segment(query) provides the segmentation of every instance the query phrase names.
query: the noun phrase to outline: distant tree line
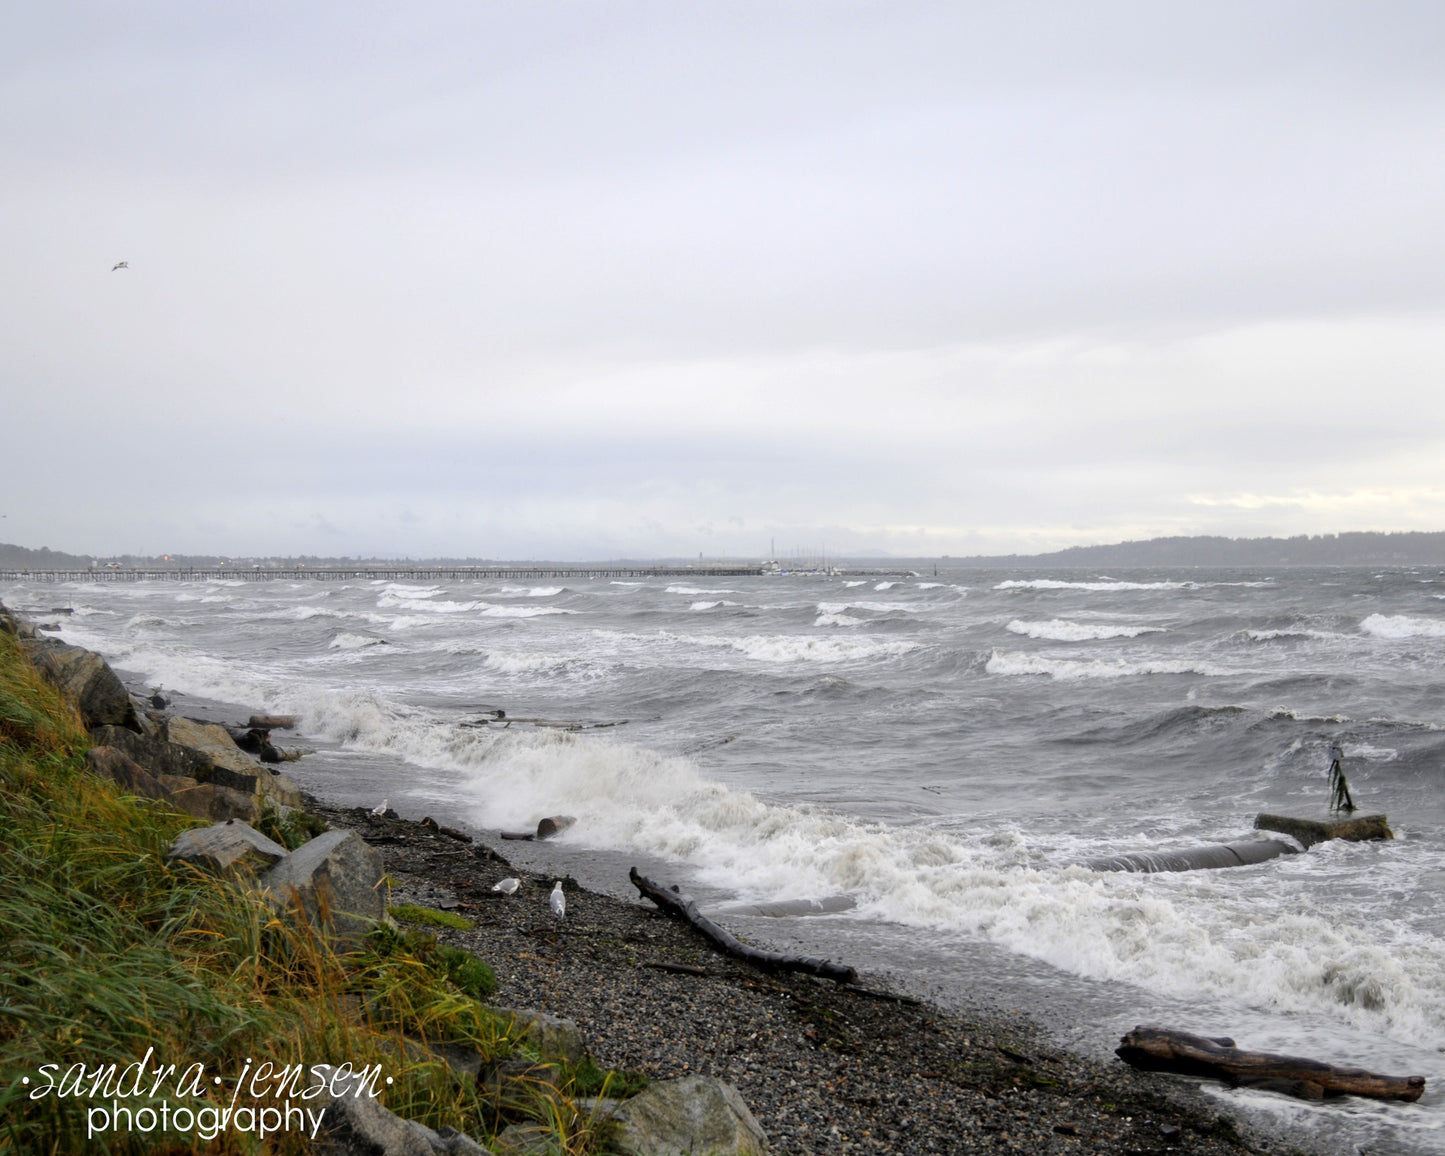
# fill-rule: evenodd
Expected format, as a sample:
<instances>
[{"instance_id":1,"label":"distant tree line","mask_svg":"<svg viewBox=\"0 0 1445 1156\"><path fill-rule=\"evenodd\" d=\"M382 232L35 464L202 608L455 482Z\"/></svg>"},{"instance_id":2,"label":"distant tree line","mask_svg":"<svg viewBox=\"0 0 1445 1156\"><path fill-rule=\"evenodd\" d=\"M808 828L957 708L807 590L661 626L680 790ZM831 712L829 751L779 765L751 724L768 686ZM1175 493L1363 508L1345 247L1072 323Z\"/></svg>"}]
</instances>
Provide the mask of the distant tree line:
<instances>
[{"instance_id":1,"label":"distant tree line","mask_svg":"<svg viewBox=\"0 0 1445 1156\"><path fill-rule=\"evenodd\" d=\"M1333 535L1300 536L1285 538L1231 538L1219 536L1168 537L1106 545L1075 547L1047 554L978 556L946 559L950 565L983 567L1120 568L1187 567L1221 568L1275 566L1356 566L1445 565L1445 532L1350 532ZM224 564L291 567L301 563L309 566L397 565L398 559L304 556L244 558L218 555L121 556L99 555L81 556L43 548L33 549L0 542L0 569L81 569L113 562L129 567L213 567ZM416 559L416 563L430 565L488 565L496 562L474 558Z\"/></svg>"},{"instance_id":2,"label":"distant tree line","mask_svg":"<svg viewBox=\"0 0 1445 1156\"><path fill-rule=\"evenodd\" d=\"M1351 532L1332 535L1238 539L1219 536L1168 537L1106 545L1075 547L1047 554L974 557L950 560L953 564L996 567L1201 567L1445 565L1445 532Z\"/></svg>"}]
</instances>

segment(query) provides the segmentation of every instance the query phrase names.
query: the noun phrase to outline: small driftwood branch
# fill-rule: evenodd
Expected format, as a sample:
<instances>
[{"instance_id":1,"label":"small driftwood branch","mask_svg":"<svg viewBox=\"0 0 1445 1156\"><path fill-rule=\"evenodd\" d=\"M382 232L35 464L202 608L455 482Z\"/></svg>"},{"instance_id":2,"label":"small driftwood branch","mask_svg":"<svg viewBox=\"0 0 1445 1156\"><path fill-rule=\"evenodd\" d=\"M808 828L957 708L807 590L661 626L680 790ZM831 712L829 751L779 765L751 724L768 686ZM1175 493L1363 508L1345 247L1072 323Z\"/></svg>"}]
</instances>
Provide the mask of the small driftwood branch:
<instances>
[{"instance_id":1,"label":"small driftwood branch","mask_svg":"<svg viewBox=\"0 0 1445 1156\"><path fill-rule=\"evenodd\" d=\"M1217 1078L1234 1086L1261 1088L1308 1099L1350 1095L1387 1100L1418 1101L1426 1085L1424 1076L1393 1077L1307 1059L1240 1050L1227 1038L1210 1039L1182 1032L1140 1026L1125 1035L1115 1053L1127 1063L1138 1068Z\"/></svg>"},{"instance_id":2,"label":"small driftwood branch","mask_svg":"<svg viewBox=\"0 0 1445 1156\"><path fill-rule=\"evenodd\" d=\"M670 973L681 974L700 977L707 977L710 973L703 967L678 963L664 962L645 962L639 966Z\"/></svg>"},{"instance_id":3,"label":"small driftwood branch","mask_svg":"<svg viewBox=\"0 0 1445 1156\"><path fill-rule=\"evenodd\" d=\"M667 914L687 921L723 952L770 971L800 971L830 979L838 983L851 984L856 982L856 973L853 968L828 961L757 949L747 945L700 913L693 901L642 876L634 866L628 875L643 897L648 898Z\"/></svg>"}]
</instances>

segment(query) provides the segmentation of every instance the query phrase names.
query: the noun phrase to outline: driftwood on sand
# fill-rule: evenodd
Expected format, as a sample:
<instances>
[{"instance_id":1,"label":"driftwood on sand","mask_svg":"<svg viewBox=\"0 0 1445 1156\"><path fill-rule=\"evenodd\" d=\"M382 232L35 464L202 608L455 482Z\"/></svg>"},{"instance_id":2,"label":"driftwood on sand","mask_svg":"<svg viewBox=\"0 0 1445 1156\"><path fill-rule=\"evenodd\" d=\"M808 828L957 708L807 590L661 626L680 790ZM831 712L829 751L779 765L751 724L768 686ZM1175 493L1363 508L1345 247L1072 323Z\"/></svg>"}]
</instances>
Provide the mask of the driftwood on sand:
<instances>
[{"instance_id":1,"label":"driftwood on sand","mask_svg":"<svg viewBox=\"0 0 1445 1156\"><path fill-rule=\"evenodd\" d=\"M1263 1089L1314 1100L1343 1095L1412 1102L1421 1098L1426 1082L1423 1076L1394 1077L1373 1073L1357 1068L1337 1066L1314 1060L1241 1050L1227 1037L1207 1038L1187 1033L1139 1026L1125 1035L1115 1053L1128 1064L1141 1069L1213 1077L1235 1086Z\"/></svg>"},{"instance_id":2,"label":"driftwood on sand","mask_svg":"<svg viewBox=\"0 0 1445 1156\"><path fill-rule=\"evenodd\" d=\"M767 970L804 972L846 984L856 983L856 973L853 968L828 961L757 949L747 945L700 913L693 901L642 876L634 866L628 875L643 897L649 899L667 914L688 922L723 952Z\"/></svg>"}]
</instances>

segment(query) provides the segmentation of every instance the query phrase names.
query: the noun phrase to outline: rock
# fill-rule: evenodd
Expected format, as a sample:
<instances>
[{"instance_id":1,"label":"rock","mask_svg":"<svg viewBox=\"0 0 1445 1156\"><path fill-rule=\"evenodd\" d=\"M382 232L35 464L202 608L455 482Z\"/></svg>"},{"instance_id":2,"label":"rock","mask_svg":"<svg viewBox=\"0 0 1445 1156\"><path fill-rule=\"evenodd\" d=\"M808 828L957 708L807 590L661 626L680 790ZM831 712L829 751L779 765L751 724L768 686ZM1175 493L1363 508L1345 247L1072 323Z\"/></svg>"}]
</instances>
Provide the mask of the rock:
<instances>
[{"instance_id":1,"label":"rock","mask_svg":"<svg viewBox=\"0 0 1445 1156\"><path fill-rule=\"evenodd\" d=\"M171 772L181 765L178 761L164 758L157 760L159 766L172 768L158 771L136 761L126 750L114 745L97 745L87 752L87 766L96 774L112 780L133 795L165 801L183 813L219 822L235 818L247 823L256 820L260 810L257 796L215 784L199 782L195 777ZM99 729L131 737L133 749L146 743L142 736L116 728ZM163 748L170 744L156 744Z\"/></svg>"},{"instance_id":2,"label":"rock","mask_svg":"<svg viewBox=\"0 0 1445 1156\"><path fill-rule=\"evenodd\" d=\"M170 742L198 752L210 760L216 769L213 773L197 778L266 796L279 806L299 807L303 805L299 786L287 776L276 774L261 767L238 746L225 727L184 718L170 718L167 723L167 736Z\"/></svg>"},{"instance_id":3,"label":"rock","mask_svg":"<svg viewBox=\"0 0 1445 1156\"><path fill-rule=\"evenodd\" d=\"M14 615L0 603L0 631L22 639L33 639L36 635L34 630L27 621Z\"/></svg>"},{"instance_id":4,"label":"rock","mask_svg":"<svg viewBox=\"0 0 1445 1156\"><path fill-rule=\"evenodd\" d=\"M168 741L163 737L149 737L131 730L115 726L102 726L92 729L92 738L97 744L116 747L155 776L168 775L180 776L204 782L214 765L210 759L191 749Z\"/></svg>"},{"instance_id":5,"label":"rock","mask_svg":"<svg viewBox=\"0 0 1445 1156\"><path fill-rule=\"evenodd\" d=\"M148 798L167 798L170 792L156 777L120 749L113 746L104 745L92 747L86 754L86 767L99 776L112 780L132 794ZM192 784L196 780L181 780Z\"/></svg>"},{"instance_id":6,"label":"rock","mask_svg":"<svg viewBox=\"0 0 1445 1156\"><path fill-rule=\"evenodd\" d=\"M709 1076L691 1076L673 1080L654 1082L638 1095L620 1102L601 1101L598 1105L618 1127L616 1146L639 1156L686 1156L703 1152L713 1156L760 1156L768 1151L767 1137L733 1085Z\"/></svg>"},{"instance_id":7,"label":"rock","mask_svg":"<svg viewBox=\"0 0 1445 1156\"><path fill-rule=\"evenodd\" d=\"M244 752L254 755L264 764L279 764L282 760L281 753L270 743L269 730L254 727L247 730L230 732L234 742Z\"/></svg>"},{"instance_id":8,"label":"rock","mask_svg":"<svg viewBox=\"0 0 1445 1156\"><path fill-rule=\"evenodd\" d=\"M51 639L27 643L25 648L32 662L54 685L75 702L87 728L110 725L136 730L140 728L130 696L117 676L98 654Z\"/></svg>"},{"instance_id":9,"label":"rock","mask_svg":"<svg viewBox=\"0 0 1445 1156\"><path fill-rule=\"evenodd\" d=\"M558 1151L555 1145L555 1137L552 1130L541 1124L512 1124L496 1136L496 1144L499 1151L507 1156L549 1156Z\"/></svg>"},{"instance_id":10,"label":"rock","mask_svg":"<svg viewBox=\"0 0 1445 1156\"><path fill-rule=\"evenodd\" d=\"M510 1017L516 1027L522 1029L521 1041L536 1051L543 1061L579 1062L586 1051L580 1029L576 1022L535 1009L516 1009L499 1007L494 1010L503 1017Z\"/></svg>"},{"instance_id":11,"label":"rock","mask_svg":"<svg viewBox=\"0 0 1445 1156\"><path fill-rule=\"evenodd\" d=\"M476 1079L478 1093L493 1110L500 1113L516 1107L518 1099L531 1099L531 1094L545 1085L556 1088L559 1082L559 1071L555 1064L537 1063L523 1057L510 1057L485 1068L478 1064Z\"/></svg>"},{"instance_id":12,"label":"rock","mask_svg":"<svg viewBox=\"0 0 1445 1156\"><path fill-rule=\"evenodd\" d=\"M213 826L183 832L173 843L167 854L167 859L191 864L210 872L235 878L248 878L268 869L288 855L286 849L245 823L230 820Z\"/></svg>"},{"instance_id":13,"label":"rock","mask_svg":"<svg viewBox=\"0 0 1445 1156\"><path fill-rule=\"evenodd\" d=\"M188 785L178 786L171 790L166 799L176 809L199 818L220 822L235 819L245 823L255 823L260 817L261 809L258 803L258 796L214 783L202 783L191 780Z\"/></svg>"},{"instance_id":14,"label":"rock","mask_svg":"<svg viewBox=\"0 0 1445 1156\"><path fill-rule=\"evenodd\" d=\"M132 703L136 711L139 733L151 738L164 738L164 728L166 717L163 713L149 707L145 699L132 695Z\"/></svg>"},{"instance_id":15,"label":"rock","mask_svg":"<svg viewBox=\"0 0 1445 1156\"><path fill-rule=\"evenodd\" d=\"M345 937L362 936L385 917L382 857L354 832L339 829L326 832L302 845L264 874L259 882L281 905L291 908L299 906L313 926L326 927Z\"/></svg>"},{"instance_id":16,"label":"rock","mask_svg":"<svg viewBox=\"0 0 1445 1156\"><path fill-rule=\"evenodd\" d=\"M327 1088L308 1105L310 1111L325 1110L322 1128L326 1140L319 1150L329 1156L492 1156L489 1151L466 1135L448 1127L435 1131L419 1123L398 1117L363 1089L357 1089L360 1076L343 1077L329 1067L317 1065L309 1070L326 1081Z\"/></svg>"}]
</instances>

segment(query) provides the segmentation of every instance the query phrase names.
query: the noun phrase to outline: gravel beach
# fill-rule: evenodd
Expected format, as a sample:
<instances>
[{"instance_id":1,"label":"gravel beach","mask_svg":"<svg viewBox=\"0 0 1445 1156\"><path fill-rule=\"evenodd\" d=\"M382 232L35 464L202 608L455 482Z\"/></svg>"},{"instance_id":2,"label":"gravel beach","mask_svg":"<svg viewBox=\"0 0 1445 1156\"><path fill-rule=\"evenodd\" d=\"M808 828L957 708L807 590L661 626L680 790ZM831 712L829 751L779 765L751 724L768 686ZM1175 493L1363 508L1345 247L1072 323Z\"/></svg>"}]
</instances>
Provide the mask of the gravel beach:
<instances>
[{"instance_id":1,"label":"gravel beach","mask_svg":"<svg viewBox=\"0 0 1445 1156\"><path fill-rule=\"evenodd\" d=\"M1223 1115L1187 1080L1137 1072L1121 1063L1105 1064L1064 1053L1024 1019L984 1012L955 1015L887 992L865 973L858 981L871 995L807 975L768 973L719 955L695 930L641 900L633 903L590 892L566 878L567 917L554 921L547 902L554 878L514 869L506 861L507 843L462 842L425 825L338 808L310 799L309 806L333 825L355 829L382 853L393 885L392 901L453 910L475 922L467 932L433 928L440 940L470 950L492 966L498 979L498 1005L537 1008L578 1021L597 1063L662 1079L692 1074L715 1075L736 1085L778 1153L1199 1153L1313 1153L1307 1144L1260 1134ZM513 897L492 892L494 882L514 874L523 884Z\"/></svg>"}]
</instances>

